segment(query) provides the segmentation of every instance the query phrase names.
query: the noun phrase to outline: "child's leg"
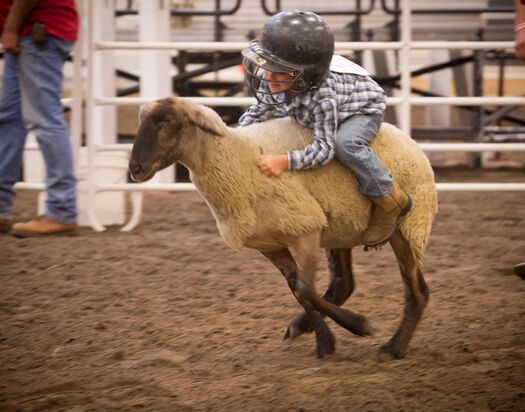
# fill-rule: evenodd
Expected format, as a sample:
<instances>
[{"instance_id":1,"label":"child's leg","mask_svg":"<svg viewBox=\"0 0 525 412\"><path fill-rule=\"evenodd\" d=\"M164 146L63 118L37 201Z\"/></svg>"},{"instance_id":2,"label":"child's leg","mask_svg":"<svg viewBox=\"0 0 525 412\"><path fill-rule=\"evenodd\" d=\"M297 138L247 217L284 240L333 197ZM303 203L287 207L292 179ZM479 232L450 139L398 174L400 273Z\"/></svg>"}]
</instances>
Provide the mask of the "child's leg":
<instances>
[{"instance_id":1,"label":"child's leg","mask_svg":"<svg viewBox=\"0 0 525 412\"><path fill-rule=\"evenodd\" d=\"M339 128L336 135L336 157L342 164L354 172L358 182L360 192L369 197L381 197L390 193L392 185L392 177L384 165L382 161L368 145L372 142L379 128L382 119L380 116L366 115L354 115L343 123Z\"/></svg>"},{"instance_id":2,"label":"child's leg","mask_svg":"<svg viewBox=\"0 0 525 412\"><path fill-rule=\"evenodd\" d=\"M368 229L363 233L363 243L368 246L373 246L381 244L387 241L396 229L400 218L410 210L412 202L409 196L405 194L393 179L381 160L369 146L378 131L382 119L378 116L364 115L355 115L341 125L336 136L336 156L341 163L353 171L357 178L360 191L374 202L374 206Z\"/></svg>"}]
</instances>

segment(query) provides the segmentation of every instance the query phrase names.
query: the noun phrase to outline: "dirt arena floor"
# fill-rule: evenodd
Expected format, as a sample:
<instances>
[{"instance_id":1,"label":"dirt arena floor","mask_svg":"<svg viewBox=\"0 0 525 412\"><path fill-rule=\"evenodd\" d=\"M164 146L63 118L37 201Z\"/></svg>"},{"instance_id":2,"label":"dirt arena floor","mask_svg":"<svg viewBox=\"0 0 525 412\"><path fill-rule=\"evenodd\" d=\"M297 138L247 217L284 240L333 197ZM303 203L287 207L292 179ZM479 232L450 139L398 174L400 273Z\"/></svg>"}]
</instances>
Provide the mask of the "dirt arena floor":
<instances>
[{"instance_id":1,"label":"dirt arena floor","mask_svg":"<svg viewBox=\"0 0 525 412\"><path fill-rule=\"evenodd\" d=\"M391 251L355 251L353 264L358 288L346 306L366 315L377 333L371 338L357 338L329 321L337 340L337 353L324 360L316 359L313 335L305 335L291 342L281 342L286 325L300 310L281 275L260 254L249 250L234 252L221 241L211 214L197 193L146 193L143 223L132 233L120 233L116 227L98 234L85 227L75 238L19 239L0 235L0 411L191 411L195 410L240 411L292 410L299 411L525 411L525 281L512 273L512 266L525 260L525 198L523 192L440 192L440 208L426 256L424 271L432 297L405 359L378 364L375 352L392 335L403 312L403 285ZM450 171L439 173L439 180L525 181L525 172L466 172ZM16 204L16 220L30 218L35 211L36 195L21 191ZM325 266L319 275L318 288L323 289L327 274Z\"/></svg>"}]
</instances>

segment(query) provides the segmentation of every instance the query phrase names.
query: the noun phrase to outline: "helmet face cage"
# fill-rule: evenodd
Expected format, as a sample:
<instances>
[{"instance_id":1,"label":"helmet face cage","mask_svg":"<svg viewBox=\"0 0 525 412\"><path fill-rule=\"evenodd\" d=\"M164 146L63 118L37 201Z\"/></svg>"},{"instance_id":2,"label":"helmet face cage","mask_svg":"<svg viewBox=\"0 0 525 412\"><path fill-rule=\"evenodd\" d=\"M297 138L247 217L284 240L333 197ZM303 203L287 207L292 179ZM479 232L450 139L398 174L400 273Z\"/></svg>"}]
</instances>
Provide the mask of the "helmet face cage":
<instances>
[{"instance_id":1,"label":"helmet face cage","mask_svg":"<svg viewBox=\"0 0 525 412\"><path fill-rule=\"evenodd\" d=\"M318 88L329 74L329 68L334 50L334 39L333 32L322 18L314 13L294 10L277 13L270 18L263 28L261 39L253 41L241 53L245 57L246 79L249 87L258 100L268 104L279 104L274 102L276 97L285 96L284 101L289 100L298 94L313 89ZM282 81L275 81L287 76L271 75L267 73L293 74L289 79ZM272 89L279 92L272 93Z\"/></svg>"},{"instance_id":2,"label":"helmet face cage","mask_svg":"<svg viewBox=\"0 0 525 412\"><path fill-rule=\"evenodd\" d=\"M248 58L244 58L243 63L246 73L246 83L248 87L259 102L268 105L276 105L289 102L291 98L300 93L308 89L304 80L304 71L301 69L297 69L282 67L282 71L269 71L260 66ZM283 79L269 79L270 73L289 75ZM277 88L277 91L271 91L272 88Z\"/></svg>"}]
</instances>

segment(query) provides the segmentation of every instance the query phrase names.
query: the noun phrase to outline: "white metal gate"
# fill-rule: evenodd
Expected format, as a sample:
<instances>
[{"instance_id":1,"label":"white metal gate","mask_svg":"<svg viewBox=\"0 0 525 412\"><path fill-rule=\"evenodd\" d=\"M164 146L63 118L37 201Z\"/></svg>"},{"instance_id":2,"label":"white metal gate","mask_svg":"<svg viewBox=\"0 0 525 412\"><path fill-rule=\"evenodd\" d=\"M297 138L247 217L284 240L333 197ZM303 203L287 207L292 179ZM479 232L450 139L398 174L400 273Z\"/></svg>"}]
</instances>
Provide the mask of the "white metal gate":
<instances>
[{"instance_id":1,"label":"white metal gate","mask_svg":"<svg viewBox=\"0 0 525 412\"><path fill-rule=\"evenodd\" d=\"M131 150L131 144L96 144L94 135L95 123L94 108L103 106L136 105L154 101L155 97L148 98L132 97L106 97L95 94L93 85L95 72L94 55L104 50L176 50L199 51L239 51L247 46L247 42L128 42L96 41L93 35L95 27L94 3L107 0L92 0L87 2L88 37L87 43L86 124L87 141L89 157L87 178L88 192L88 201L87 208L91 227L97 231L103 231L104 227L98 220L93 208L93 200L96 193L107 191L119 191L132 192L132 209L131 220L120 230L127 231L132 230L140 221L142 206L142 192L152 190L177 191L196 190L192 183L97 184L93 178L95 153L99 151ZM477 106L486 105L525 105L525 97L411 97L410 79L410 51L419 49L474 50L494 49L499 50L514 50L514 43L509 41L411 41L411 23L410 0L402 0L401 29L401 42L337 42L335 48L337 53L359 50L398 50L401 79L400 97L387 97L387 105L401 105L400 127L404 132L410 133L411 115L411 107L415 105L448 105L452 104ZM525 143L425 143L420 145L424 151L452 151L471 152L494 151L525 151ZM521 183L437 183L437 189L441 191L486 191L525 190L525 182ZM211 106L232 105L247 106L253 103L254 99L250 97L195 97L192 101ZM80 126L77 124L81 101L77 90L73 100L73 108L75 112L72 134L77 145L80 140ZM16 187L43 190L43 184L19 183ZM150 7L159 7L158 2L148 1ZM74 66L80 71L79 63Z\"/></svg>"}]
</instances>

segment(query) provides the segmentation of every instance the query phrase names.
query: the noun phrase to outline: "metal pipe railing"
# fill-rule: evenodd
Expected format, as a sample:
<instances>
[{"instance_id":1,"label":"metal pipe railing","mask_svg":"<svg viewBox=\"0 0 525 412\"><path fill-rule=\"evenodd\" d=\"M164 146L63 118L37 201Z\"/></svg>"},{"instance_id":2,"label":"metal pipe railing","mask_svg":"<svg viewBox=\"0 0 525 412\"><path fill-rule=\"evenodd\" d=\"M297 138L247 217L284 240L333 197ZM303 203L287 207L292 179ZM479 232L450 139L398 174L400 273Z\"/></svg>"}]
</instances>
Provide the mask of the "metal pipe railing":
<instances>
[{"instance_id":1,"label":"metal pipe railing","mask_svg":"<svg viewBox=\"0 0 525 412\"><path fill-rule=\"evenodd\" d=\"M241 5L242 1L240 0L236 0L235 4L229 9L225 10L211 10L207 11L203 10L190 10L192 9L184 10L170 10L170 15L173 16L219 16L232 15L236 13L239 9ZM128 15L137 15L139 10L133 9L128 8L126 9L115 10L115 16L118 17Z\"/></svg>"},{"instance_id":2,"label":"metal pipe railing","mask_svg":"<svg viewBox=\"0 0 525 412\"><path fill-rule=\"evenodd\" d=\"M95 41L95 50L173 50L196 51L239 51L249 46L249 42L109 42ZM515 45L513 41L414 41L410 44L410 48L416 50L430 50L434 49L457 50L485 50L490 49L507 50L514 50ZM403 46L403 42L335 42L335 53L349 52L360 50L400 50Z\"/></svg>"},{"instance_id":3,"label":"metal pipe railing","mask_svg":"<svg viewBox=\"0 0 525 412\"><path fill-rule=\"evenodd\" d=\"M419 147L426 152L472 152L495 151L506 152L504 151L514 152L518 152L520 151L525 152L525 143L418 143ZM96 145L96 150L113 151L125 150L130 152L132 149L132 144L128 143L121 143L117 144L104 144ZM37 149L36 145L32 146L27 147Z\"/></svg>"},{"instance_id":4,"label":"metal pipe railing","mask_svg":"<svg viewBox=\"0 0 525 412\"><path fill-rule=\"evenodd\" d=\"M375 0L370 0L369 5L365 10L360 7L360 0L357 0L359 4L354 10L338 10L340 11L332 10L308 10L317 14L322 15L342 15L359 16L363 16L369 14L374 10L375 6ZM281 1L277 0L275 2L275 9L276 10L272 11L268 8L266 0L261 0L261 5L262 9L266 15L274 15L282 10L281 5Z\"/></svg>"},{"instance_id":5,"label":"metal pipe railing","mask_svg":"<svg viewBox=\"0 0 525 412\"><path fill-rule=\"evenodd\" d=\"M455 8L451 9L445 8L413 8L410 13L416 15L431 14L450 14L448 15L457 14L469 14L492 13L514 13L514 7L507 7L501 6L503 7L470 8ZM397 15L402 13L402 9L393 9L388 6L386 0L381 0L381 6L384 11L388 14Z\"/></svg>"},{"instance_id":6,"label":"metal pipe railing","mask_svg":"<svg viewBox=\"0 0 525 412\"><path fill-rule=\"evenodd\" d=\"M236 52L248 47L249 42L139 42L103 42L97 41L95 44L95 50L163 50L206 51L221 51ZM382 50L397 49L401 47L401 42L388 43L382 42L336 42L335 47L336 52L360 50ZM504 44L505 47L499 47L500 48L507 48L508 44ZM510 42L499 42L502 43L512 43ZM496 44L494 48L498 48Z\"/></svg>"},{"instance_id":7,"label":"metal pipe railing","mask_svg":"<svg viewBox=\"0 0 525 412\"><path fill-rule=\"evenodd\" d=\"M500 97L422 97L410 96L405 99L401 97L387 97L387 105L399 105L406 99L413 105L436 105L447 104L469 106L500 105L525 105L525 97L511 97L513 96ZM216 107L225 106L248 106L254 103L255 99L251 97L190 97L190 99L197 103ZM137 105L149 103L155 100L155 98L139 97L97 97L95 101L97 105L115 105L122 106Z\"/></svg>"},{"instance_id":8,"label":"metal pipe railing","mask_svg":"<svg viewBox=\"0 0 525 412\"><path fill-rule=\"evenodd\" d=\"M196 187L191 183L143 183L139 184L131 183L126 184L117 184L97 185L93 188L96 192L115 191L137 192L152 191L195 191ZM438 191L525 191L525 183L491 182L493 183L436 183L436 187ZM45 190L45 184L39 183L17 182L14 189L41 190ZM129 223L126 225L127 229L121 229L127 231L132 230L138 224L138 220L136 217L132 218L134 225ZM101 225L101 230L94 229L101 232L105 228Z\"/></svg>"},{"instance_id":9,"label":"metal pipe railing","mask_svg":"<svg viewBox=\"0 0 525 412\"><path fill-rule=\"evenodd\" d=\"M248 106L256 102L255 98L251 97L187 97L196 103L215 107L234 106ZM120 106L139 105L149 103L155 100L155 98L143 97L97 97L94 102L98 105L116 105ZM387 97L387 105L394 105L401 104L402 99L397 97Z\"/></svg>"}]
</instances>

